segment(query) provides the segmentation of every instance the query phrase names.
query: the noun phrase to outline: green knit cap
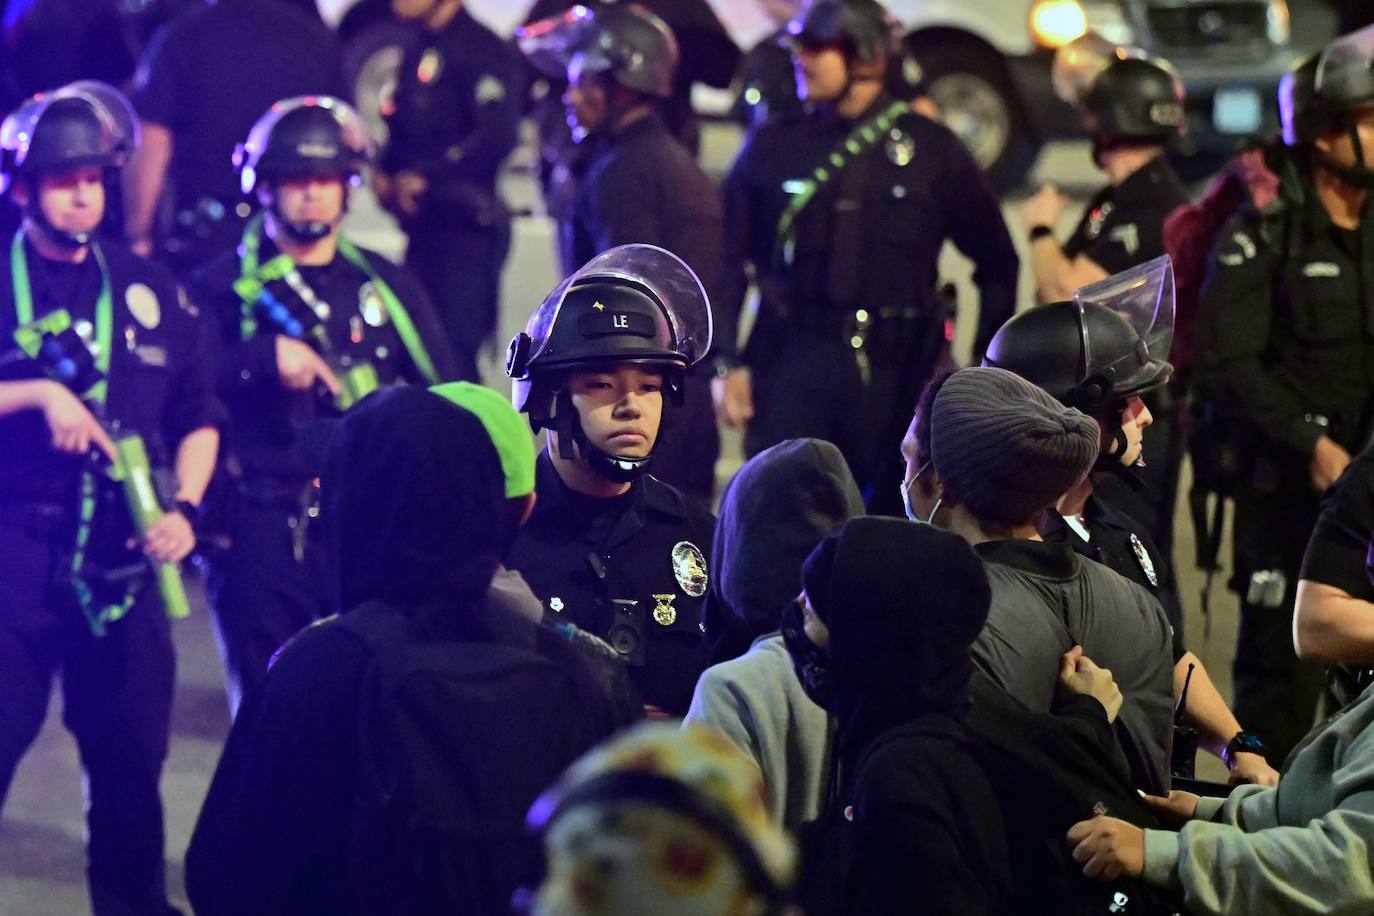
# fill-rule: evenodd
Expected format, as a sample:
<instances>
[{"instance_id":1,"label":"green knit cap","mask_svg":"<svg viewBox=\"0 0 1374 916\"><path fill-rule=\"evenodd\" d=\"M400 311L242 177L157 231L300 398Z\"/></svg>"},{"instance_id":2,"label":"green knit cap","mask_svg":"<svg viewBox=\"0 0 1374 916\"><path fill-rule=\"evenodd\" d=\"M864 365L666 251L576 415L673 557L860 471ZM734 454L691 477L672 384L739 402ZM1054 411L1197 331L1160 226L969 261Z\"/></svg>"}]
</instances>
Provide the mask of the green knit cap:
<instances>
[{"instance_id":1,"label":"green knit cap","mask_svg":"<svg viewBox=\"0 0 1374 916\"><path fill-rule=\"evenodd\" d=\"M530 429L527 419L515 410L508 399L492 389L467 382L453 382L433 386L429 390L475 415L481 422L498 454L505 478L505 495L508 499L526 496L534 491L536 454Z\"/></svg>"}]
</instances>

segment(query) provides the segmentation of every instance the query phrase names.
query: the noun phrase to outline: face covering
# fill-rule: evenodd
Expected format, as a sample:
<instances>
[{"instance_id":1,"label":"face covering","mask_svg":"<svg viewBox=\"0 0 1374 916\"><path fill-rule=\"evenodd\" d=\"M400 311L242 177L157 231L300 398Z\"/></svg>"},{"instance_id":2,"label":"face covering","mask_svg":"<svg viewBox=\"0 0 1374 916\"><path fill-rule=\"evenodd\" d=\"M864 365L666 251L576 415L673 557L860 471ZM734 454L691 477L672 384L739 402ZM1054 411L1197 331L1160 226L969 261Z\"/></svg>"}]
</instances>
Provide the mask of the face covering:
<instances>
[{"instance_id":1,"label":"face covering","mask_svg":"<svg viewBox=\"0 0 1374 916\"><path fill-rule=\"evenodd\" d=\"M791 601L784 610L781 621L781 630L785 645L791 657L797 678L807 696L822 709L833 711L834 699L828 676L829 652L815 645L804 632L804 613L799 602Z\"/></svg>"},{"instance_id":2,"label":"face covering","mask_svg":"<svg viewBox=\"0 0 1374 916\"><path fill-rule=\"evenodd\" d=\"M901 498L906 516L909 520L921 524L933 524L933 520L942 502L942 497L937 499L928 516L923 519L916 514L912 505L910 493L911 488L920 477L928 471L933 462L929 459L917 472L914 476L900 485Z\"/></svg>"}]
</instances>

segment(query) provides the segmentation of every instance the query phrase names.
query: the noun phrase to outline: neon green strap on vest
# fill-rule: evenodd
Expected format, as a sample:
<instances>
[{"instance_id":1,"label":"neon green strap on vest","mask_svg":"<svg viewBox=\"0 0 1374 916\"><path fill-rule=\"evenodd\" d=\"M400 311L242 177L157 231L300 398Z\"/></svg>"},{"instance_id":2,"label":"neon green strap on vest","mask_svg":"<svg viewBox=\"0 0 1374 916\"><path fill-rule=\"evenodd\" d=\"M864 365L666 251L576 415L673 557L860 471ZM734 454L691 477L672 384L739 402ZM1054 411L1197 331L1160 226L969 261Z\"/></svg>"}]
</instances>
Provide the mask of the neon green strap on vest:
<instances>
[{"instance_id":1,"label":"neon green strap on vest","mask_svg":"<svg viewBox=\"0 0 1374 916\"><path fill-rule=\"evenodd\" d=\"M82 611L95 636L103 636L106 625L122 618L132 607L135 595L127 592L122 601L96 608L94 595L82 577L96 508L96 487L94 473L83 469L80 484L80 505L75 547L71 567L73 582ZM95 310L95 364L101 379L82 395L83 401L93 406L97 416L104 413L108 392L108 376L111 360L113 329L112 286L108 266L98 242L90 242L89 249L101 271L102 283ZM15 235L11 247L11 269L17 324L25 325L35 321L31 285L21 228Z\"/></svg>"},{"instance_id":2,"label":"neon green strap on vest","mask_svg":"<svg viewBox=\"0 0 1374 916\"><path fill-rule=\"evenodd\" d=\"M408 312L390 287L378 274L362 253L348 240L340 235L337 242L339 254L368 277L379 296L412 362L430 386L440 382L432 361ZM240 253L241 280L250 278L259 272L263 218L260 214L249 222L241 242ZM257 325L253 310L257 296L250 297L240 292L242 303L241 331L243 340L248 340L256 333ZM264 268L280 260L276 257Z\"/></svg>"},{"instance_id":3,"label":"neon green strap on vest","mask_svg":"<svg viewBox=\"0 0 1374 916\"><path fill-rule=\"evenodd\" d=\"M775 268L781 263L791 266L795 253L795 224L798 217L814 198L818 191L839 175L855 158L874 147L900 116L909 110L907 103L896 101L874 117L855 127L844 141L831 152L826 161L817 167L808 178L783 184L791 195L791 200L778 220L773 260Z\"/></svg>"}]
</instances>

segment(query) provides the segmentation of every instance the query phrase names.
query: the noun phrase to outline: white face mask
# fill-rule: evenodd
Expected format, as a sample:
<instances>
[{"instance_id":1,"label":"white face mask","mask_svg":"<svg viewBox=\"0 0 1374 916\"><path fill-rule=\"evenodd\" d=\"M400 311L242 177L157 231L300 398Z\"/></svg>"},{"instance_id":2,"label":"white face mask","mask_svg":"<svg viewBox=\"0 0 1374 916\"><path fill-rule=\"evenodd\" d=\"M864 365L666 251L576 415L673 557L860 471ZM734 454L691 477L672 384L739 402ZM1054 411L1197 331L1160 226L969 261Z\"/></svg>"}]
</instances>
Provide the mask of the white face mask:
<instances>
[{"instance_id":1,"label":"white face mask","mask_svg":"<svg viewBox=\"0 0 1374 916\"><path fill-rule=\"evenodd\" d=\"M919 478L929 470L934 460L928 460L917 472L913 477L899 485L904 510L908 519L919 524L933 524L933 520L942 502L942 497L937 499L927 518L923 519L916 515L911 502L910 489Z\"/></svg>"}]
</instances>

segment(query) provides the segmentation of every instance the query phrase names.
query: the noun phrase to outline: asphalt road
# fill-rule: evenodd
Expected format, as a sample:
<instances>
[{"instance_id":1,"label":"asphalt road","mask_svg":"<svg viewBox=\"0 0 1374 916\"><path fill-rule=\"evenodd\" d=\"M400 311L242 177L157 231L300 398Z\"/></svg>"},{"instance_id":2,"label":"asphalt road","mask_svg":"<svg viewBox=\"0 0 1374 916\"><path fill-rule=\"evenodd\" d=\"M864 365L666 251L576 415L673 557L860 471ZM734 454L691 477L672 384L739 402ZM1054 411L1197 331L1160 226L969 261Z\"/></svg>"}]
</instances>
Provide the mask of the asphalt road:
<instances>
[{"instance_id":1,"label":"asphalt road","mask_svg":"<svg viewBox=\"0 0 1374 916\"><path fill-rule=\"evenodd\" d=\"M0 916L78 916L89 911L84 889L83 810L80 769L74 744L61 725L60 701L56 690L42 733L21 765L0 822ZM195 587L195 614L174 626L178 655L178 683L171 750L162 784L166 807L168 876L174 902L184 905L182 859L229 723L222 687L222 667L199 589ZM537 214L517 220L512 256L506 267L501 318L497 341L483 366L487 382L502 388L499 358L505 345L532 309L557 282L550 222ZM1189 645L1203 660L1224 694L1230 694L1230 657L1234 646L1237 612L1234 596L1215 589L1210 639L1205 640L1197 604L1201 577L1191 569L1194 538L1184 514L1177 518L1179 578L1188 612ZM1082 205L1100 181L1083 144L1052 146L1042 159L1037 178L1055 183L1075 200L1060 229L1067 234ZM350 231L359 242L398 256L405 242L392 223L366 199L358 199L350 216ZM942 273L958 285L963 302L977 299L970 284L971 265L952 250L942 260ZM725 167L735 140L729 133L713 133L707 137L705 161L717 173ZM728 434L717 475L723 483L741 463L738 436ZM508 191L514 204L539 209L529 180L517 175L510 179ZM959 329L955 352L966 359L971 345L973 321L965 321ZM1224 772L1215 761L1204 757L1200 775L1213 778ZM1031 284L1023 266L1022 303L1031 302ZM1015 220L1011 202L1007 204L1008 220ZM1023 235L1011 221L1019 245Z\"/></svg>"}]
</instances>

